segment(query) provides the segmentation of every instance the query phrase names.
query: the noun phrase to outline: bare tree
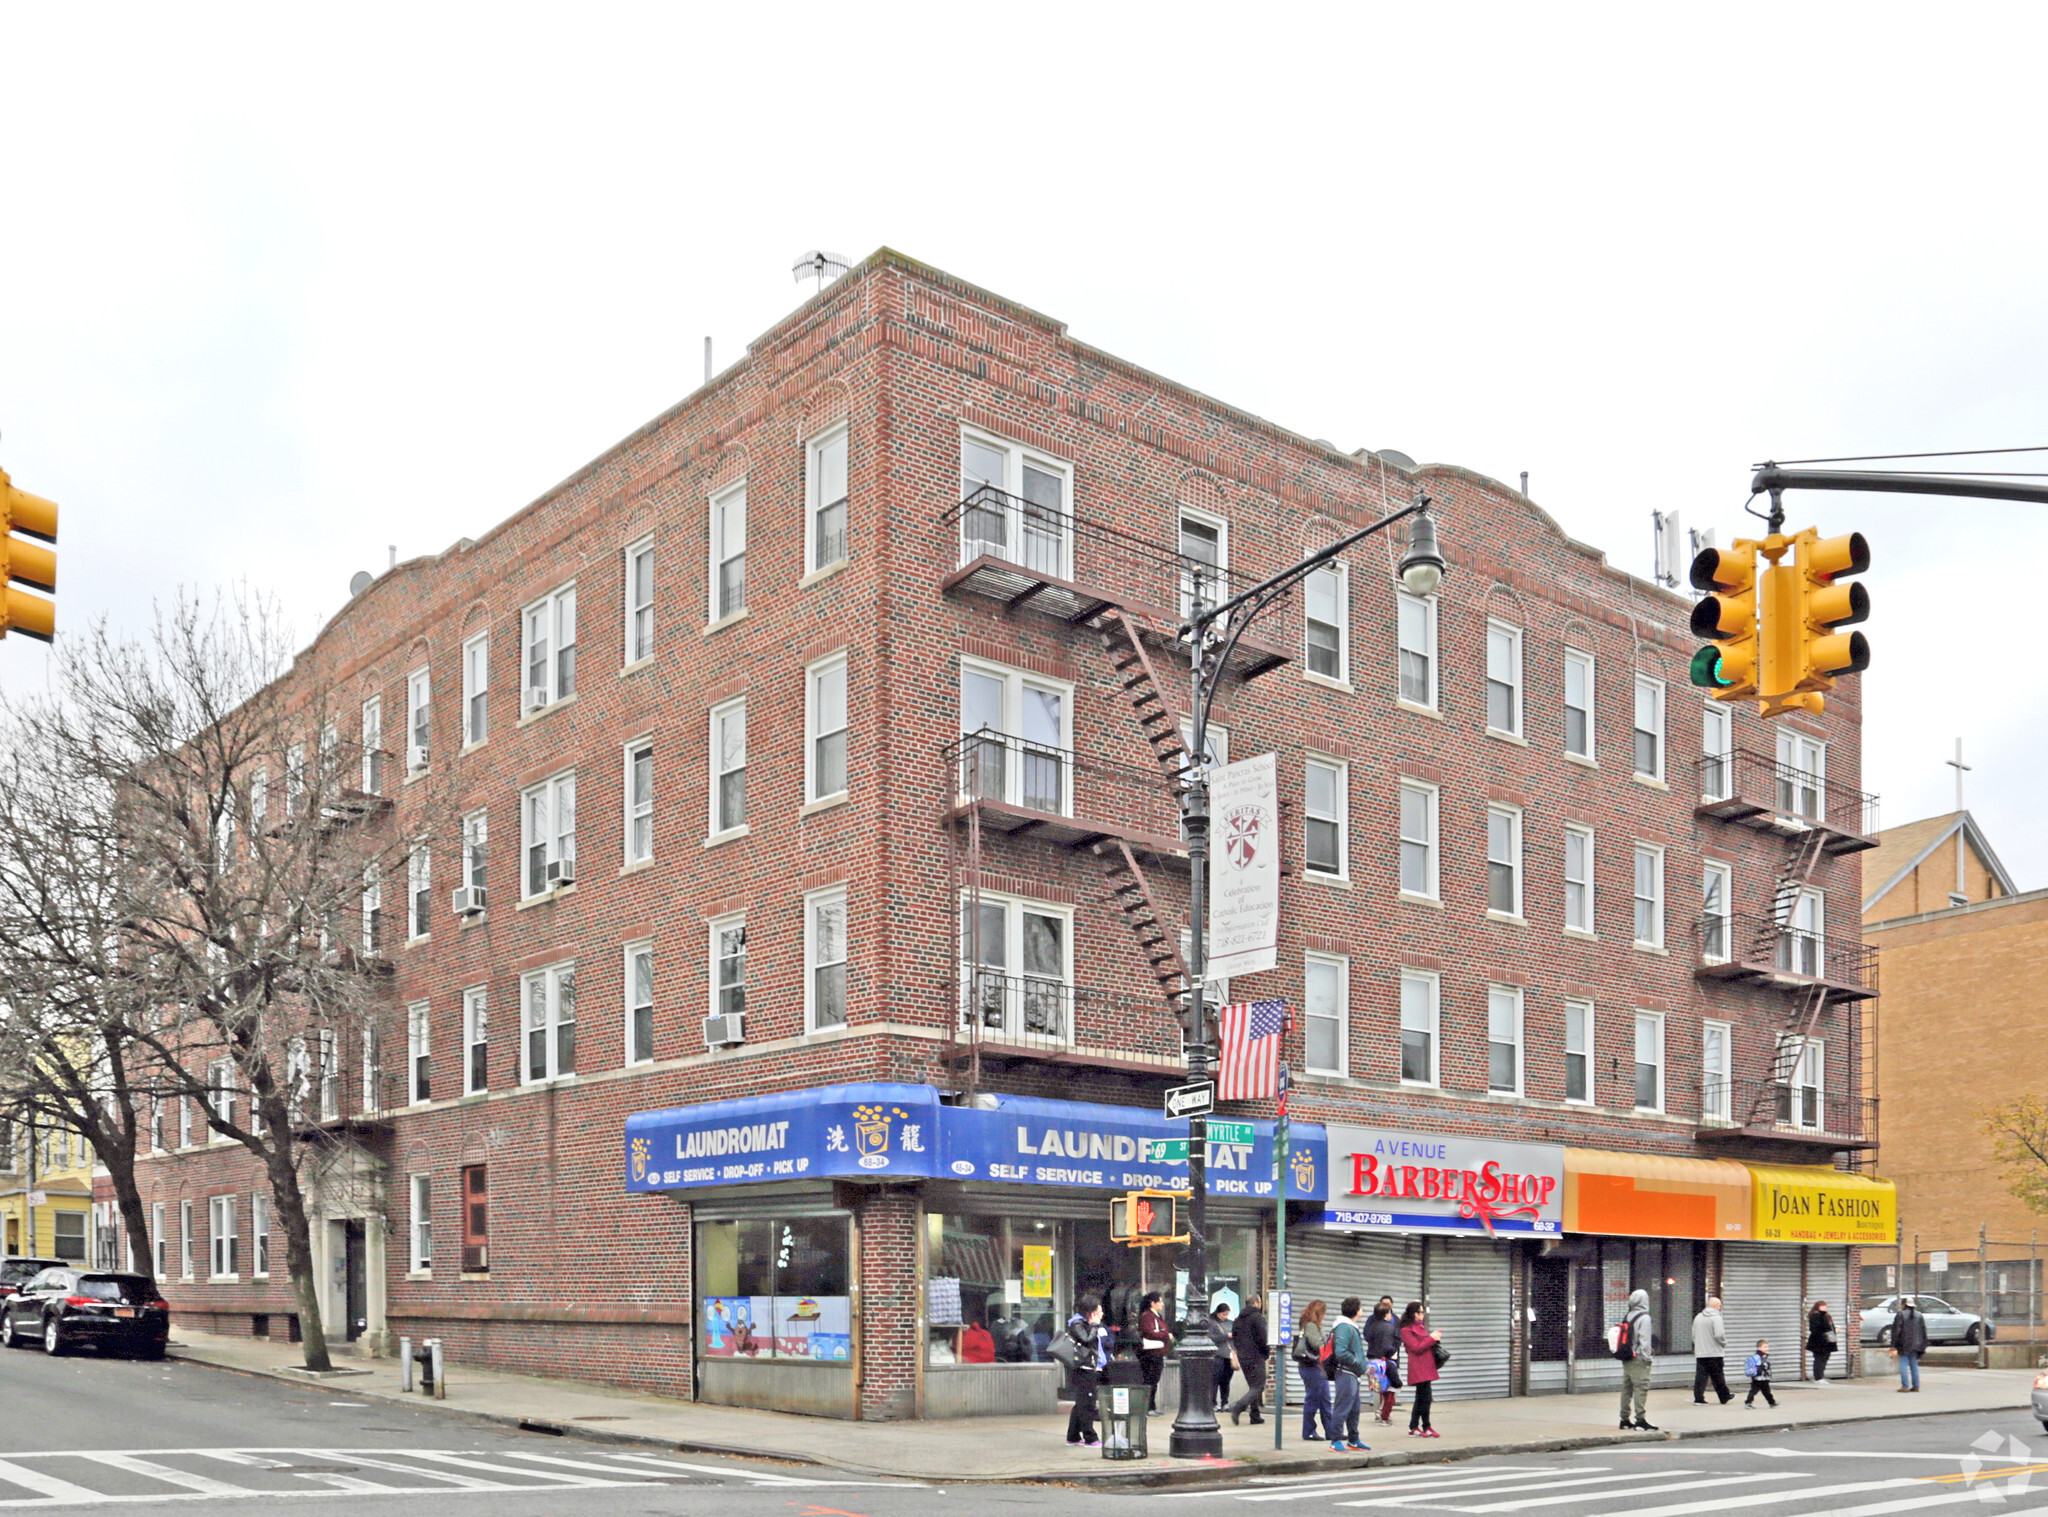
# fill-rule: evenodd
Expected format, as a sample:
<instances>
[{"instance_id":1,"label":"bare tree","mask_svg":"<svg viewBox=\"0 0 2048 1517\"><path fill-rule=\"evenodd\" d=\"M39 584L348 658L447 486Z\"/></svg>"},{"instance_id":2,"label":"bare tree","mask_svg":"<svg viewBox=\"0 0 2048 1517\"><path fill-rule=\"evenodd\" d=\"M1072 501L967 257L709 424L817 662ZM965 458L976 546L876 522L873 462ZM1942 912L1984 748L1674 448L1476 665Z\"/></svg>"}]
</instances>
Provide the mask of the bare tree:
<instances>
[{"instance_id":1,"label":"bare tree","mask_svg":"<svg viewBox=\"0 0 2048 1517\"><path fill-rule=\"evenodd\" d=\"M2003 1168L2011 1193L2033 1211L2048 1212L2048 1104L2039 1095L2025 1095L1989 1108L1983 1114L1983 1131L1993 1140L1995 1156Z\"/></svg>"}]
</instances>

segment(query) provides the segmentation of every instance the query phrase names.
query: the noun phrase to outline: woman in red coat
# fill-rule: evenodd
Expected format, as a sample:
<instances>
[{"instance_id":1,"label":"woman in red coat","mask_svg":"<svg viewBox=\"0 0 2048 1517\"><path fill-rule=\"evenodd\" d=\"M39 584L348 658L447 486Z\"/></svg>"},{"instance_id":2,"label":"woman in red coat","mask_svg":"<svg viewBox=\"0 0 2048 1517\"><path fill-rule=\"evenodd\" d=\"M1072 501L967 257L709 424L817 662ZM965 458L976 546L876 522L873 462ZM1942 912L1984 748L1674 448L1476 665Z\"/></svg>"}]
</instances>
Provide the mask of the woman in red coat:
<instances>
[{"instance_id":1,"label":"woman in red coat","mask_svg":"<svg viewBox=\"0 0 2048 1517\"><path fill-rule=\"evenodd\" d=\"M1421 1302L1410 1302L1400 1318L1400 1335L1407 1359L1406 1376L1414 1391L1409 1432L1411 1436L1432 1438L1440 1436L1430 1425L1434 1383L1440 1374L1433 1347L1440 1341L1440 1334L1427 1325L1425 1308Z\"/></svg>"}]
</instances>

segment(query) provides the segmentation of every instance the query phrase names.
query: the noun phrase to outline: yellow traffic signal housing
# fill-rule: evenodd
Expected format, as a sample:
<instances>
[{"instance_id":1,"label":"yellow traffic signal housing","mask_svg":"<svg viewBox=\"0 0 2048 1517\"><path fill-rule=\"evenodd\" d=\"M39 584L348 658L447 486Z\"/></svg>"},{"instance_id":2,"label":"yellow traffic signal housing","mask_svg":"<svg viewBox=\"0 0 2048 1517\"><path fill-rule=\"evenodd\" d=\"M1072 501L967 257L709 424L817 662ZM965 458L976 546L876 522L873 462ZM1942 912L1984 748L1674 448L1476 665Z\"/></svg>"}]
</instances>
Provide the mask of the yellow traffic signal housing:
<instances>
[{"instance_id":1,"label":"yellow traffic signal housing","mask_svg":"<svg viewBox=\"0 0 2048 1517\"><path fill-rule=\"evenodd\" d=\"M1138 1247L1185 1242L1189 1236L1178 1227L1178 1203L1182 1198L1179 1192L1147 1190L1112 1198L1110 1203L1111 1240Z\"/></svg>"},{"instance_id":2,"label":"yellow traffic signal housing","mask_svg":"<svg viewBox=\"0 0 2048 1517\"><path fill-rule=\"evenodd\" d=\"M1762 547L1773 566L1764 573L1759 596L1762 630L1760 713L1767 718L1798 710L1817 715L1825 710L1824 692L1832 690L1837 676L1867 669L1871 653L1863 633L1842 633L1835 629L1867 619L1870 607L1868 592L1861 584L1837 584L1839 577L1866 571L1870 561L1867 540L1858 532L1822 540L1813 528L1788 536L1774 534Z\"/></svg>"},{"instance_id":3,"label":"yellow traffic signal housing","mask_svg":"<svg viewBox=\"0 0 2048 1517\"><path fill-rule=\"evenodd\" d=\"M0 539L0 553L5 555L4 584L0 584L0 638L11 630L48 642L54 637L54 602L13 589L14 584L24 584L53 593L56 587L56 554L47 547L15 537L17 533L49 543L56 542L58 508L53 502L15 488L4 470L0 470Z\"/></svg>"},{"instance_id":4,"label":"yellow traffic signal housing","mask_svg":"<svg viewBox=\"0 0 2048 1517\"><path fill-rule=\"evenodd\" d=\"M1697 555L1691 568L1691 584L1708 594L1695 607L1690 621L1693 634L1712 641L1693 656L1690 673L1692 683L1707 690L1716 701L1733 701L1753 697L1758 691L1759 657L1758 553L1761 543L1738 539L1727 549L1708 548Z\"/></svg>"}]
</instances>

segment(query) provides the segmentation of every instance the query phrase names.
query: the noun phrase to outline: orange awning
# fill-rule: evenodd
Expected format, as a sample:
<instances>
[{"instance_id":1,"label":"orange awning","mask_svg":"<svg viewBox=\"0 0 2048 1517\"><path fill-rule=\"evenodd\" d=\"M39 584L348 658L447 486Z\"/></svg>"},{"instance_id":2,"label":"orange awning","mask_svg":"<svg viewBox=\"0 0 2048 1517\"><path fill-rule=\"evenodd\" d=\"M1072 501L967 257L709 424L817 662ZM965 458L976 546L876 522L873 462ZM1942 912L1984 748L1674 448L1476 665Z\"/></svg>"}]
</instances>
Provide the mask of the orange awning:
<instances>
[{"instance_id":1,"label":"orange awning","mask_svg":"<svg viewBox=\"0 0 2048 1517\"><path fill-rule=\"evenodd\" d=\"M1564 1154L1563 1231L1650 1238L1746 1239L1751 1237L1751 1179L1748 1169L1735 1161L1642 1155L1566 1147Z\"/></svg>"}]
</instances>

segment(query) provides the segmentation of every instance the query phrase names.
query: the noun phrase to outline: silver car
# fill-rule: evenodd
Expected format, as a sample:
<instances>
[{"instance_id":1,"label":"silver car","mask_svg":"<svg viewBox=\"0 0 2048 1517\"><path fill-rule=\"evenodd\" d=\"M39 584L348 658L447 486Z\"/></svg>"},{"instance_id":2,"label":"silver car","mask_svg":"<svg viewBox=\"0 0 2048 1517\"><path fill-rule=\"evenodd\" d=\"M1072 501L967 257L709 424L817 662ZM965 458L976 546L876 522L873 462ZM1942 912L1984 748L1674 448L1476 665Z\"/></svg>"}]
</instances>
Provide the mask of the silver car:
<instances>
[{"instance_id":1,"label":"silver car","mask_svg":"<svg viewBox=\"0 0 2048 1517\"><path fill-rule=\"evenodd\" d=\"M2048 1429L2048 1373L2037 1375L2031 1394L2031 1405L2033 1413L2042 1423L2044 1429Z\"/></svg>"},{"instance_id":2,"label":"silver car","mask_svg":"<svg viewBox=\"0 0 2048 1517\"><path fill-rule=\"evenodd\" d=\"M1981 1336L1985 1342L1995 1340L1996 1326L1976 1313L1964 1311L1936 1296L1920 1292L1913 1298L1925 1319L1929 1344L1950 1343L1977 1344ZM1900 1297L1892 1296L1862 1310L1859 1336L1862 1343L1886 1347L1890 1345L1892 1320L1899 1307Z\"/></svg>"}]
</instances>

